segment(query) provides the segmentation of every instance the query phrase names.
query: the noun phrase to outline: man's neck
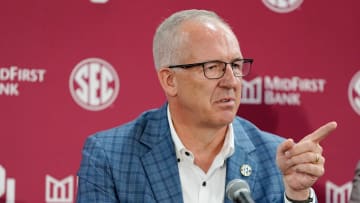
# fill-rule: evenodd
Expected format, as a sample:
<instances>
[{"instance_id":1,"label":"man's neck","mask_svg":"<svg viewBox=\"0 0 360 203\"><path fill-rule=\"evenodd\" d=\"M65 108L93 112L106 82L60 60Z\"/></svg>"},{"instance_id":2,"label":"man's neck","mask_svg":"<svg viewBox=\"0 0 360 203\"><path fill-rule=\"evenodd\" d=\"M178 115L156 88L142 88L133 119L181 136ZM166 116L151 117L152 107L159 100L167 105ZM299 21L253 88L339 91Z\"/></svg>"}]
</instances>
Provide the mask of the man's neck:
<instances>
[{"instance_id":1,"label":"man's neck","mask_svg":"<svg viewBox=\"0 0 360 203\"><path fill-rule=\"evenodd\" d=\"M185 147L191 151L194 155L195 159L195 164L199 166L204 172L207 172L216 156L222 148L227 132L228 126L224 126L223 128L216 129L200 128L192 126L183 126L179 123L173 122L174 127L177 133L179 138Z\"/></svg>"}]
</instances>

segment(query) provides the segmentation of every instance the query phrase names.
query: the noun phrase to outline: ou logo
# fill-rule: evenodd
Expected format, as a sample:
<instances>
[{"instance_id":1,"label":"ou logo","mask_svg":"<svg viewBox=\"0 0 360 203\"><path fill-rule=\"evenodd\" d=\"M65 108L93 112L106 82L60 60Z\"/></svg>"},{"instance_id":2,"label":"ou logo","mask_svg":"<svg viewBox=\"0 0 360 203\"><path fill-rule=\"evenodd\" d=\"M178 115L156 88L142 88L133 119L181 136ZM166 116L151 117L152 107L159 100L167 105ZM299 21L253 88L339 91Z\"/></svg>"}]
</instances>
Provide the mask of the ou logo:
<instances>
[{"instance_id":1,"label":"ou logo","mask_svg":"<svg viewBox=\"0 0 360 203\"><path fill-rule=\"evenodd\" d=\"M0 202L4 202L1 200L5 196L6 203L14 203L15 201L15 179L13 178L6 178L6 172L5 168L1 165L0 164Z\"/></svg>"},{"instance_id":2,"label":"ou logo","mask_svg":"<svg viewBox=\"0 0 360 203\"><path fill-rule=\"evenodd\" d=\"M90 58L82 61L76 65L71 74L69 82L70 91L72 96L76 103L85 109L93 111L99 111L104 109L110 106L114 102L117 97L119 89L120 84L118 76L114 68L107 62L101 59L97 58Z\"/></svg>"},{"instance_id":3,"label":"ou logo","mask_svg":"<svg viewBox=\"0 0 360 203\"><path fill-rule=\"evenodd\" d=\"M265 5L271 10L278 13L287 13L291 12L296 9L302 4L303 0L262 0Z\"/></svg>"},{"instance_id":4,"label":"ou logo","mask_svg":"<svg viewBox=\"0 0 360 203\"><path fill-rule=\"evenodd\" d=\"M360 71L358 71L353 77L349 85L348 91L348 95L350 103L352 107L359 116L360 114Z\"/></svg>"}]
</instances>

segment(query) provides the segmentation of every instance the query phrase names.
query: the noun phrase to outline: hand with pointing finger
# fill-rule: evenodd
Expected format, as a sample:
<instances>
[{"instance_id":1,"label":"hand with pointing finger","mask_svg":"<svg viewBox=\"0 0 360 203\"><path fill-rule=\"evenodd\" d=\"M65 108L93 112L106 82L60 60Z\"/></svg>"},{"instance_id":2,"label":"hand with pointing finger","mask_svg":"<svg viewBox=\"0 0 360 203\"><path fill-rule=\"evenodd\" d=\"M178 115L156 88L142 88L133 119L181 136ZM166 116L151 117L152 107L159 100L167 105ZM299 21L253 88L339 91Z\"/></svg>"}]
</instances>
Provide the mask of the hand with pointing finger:
<instances>
[{"instance_id":1,"label":"hand with pointing finger","mask_svg":"<svg viewBox=\"0 0 360 203\"><path fill-rule=\"evenodd\" d=\"M309 192L311 187L317 180L320 177L324 174L324 167L325 159L322 155L323 150L319 142L326 138L337 127L337 123L333 121L322 126L296 143L291 139L289 139L280 144L277 150L276 160L278 166L283 174L283 180L284 182L286 195L290 198L296 200L303 200L309 198Z\"/></svg>"}]
</instances>

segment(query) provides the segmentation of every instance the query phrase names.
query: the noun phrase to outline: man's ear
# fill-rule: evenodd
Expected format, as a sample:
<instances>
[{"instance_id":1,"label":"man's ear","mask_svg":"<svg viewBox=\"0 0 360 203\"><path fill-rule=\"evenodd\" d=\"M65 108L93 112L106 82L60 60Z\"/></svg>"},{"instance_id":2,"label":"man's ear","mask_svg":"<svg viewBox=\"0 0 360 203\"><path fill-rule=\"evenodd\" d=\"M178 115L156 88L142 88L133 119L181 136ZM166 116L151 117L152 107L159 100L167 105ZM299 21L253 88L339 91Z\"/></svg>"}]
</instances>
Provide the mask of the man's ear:
<instances>
[{"instance_id":1,"label":"man's ear","mask_svg":"<svg viewBox=\"0 0 360 203\"><path fill-rule=\"evenodd\" d=\"M174 73L175 72L168 68L162 68L157 72L158 78L162 87L165 92L166 95L171 96L176 96L177 92L177 87L176 78Z\"/></svg>"}]
</instances>

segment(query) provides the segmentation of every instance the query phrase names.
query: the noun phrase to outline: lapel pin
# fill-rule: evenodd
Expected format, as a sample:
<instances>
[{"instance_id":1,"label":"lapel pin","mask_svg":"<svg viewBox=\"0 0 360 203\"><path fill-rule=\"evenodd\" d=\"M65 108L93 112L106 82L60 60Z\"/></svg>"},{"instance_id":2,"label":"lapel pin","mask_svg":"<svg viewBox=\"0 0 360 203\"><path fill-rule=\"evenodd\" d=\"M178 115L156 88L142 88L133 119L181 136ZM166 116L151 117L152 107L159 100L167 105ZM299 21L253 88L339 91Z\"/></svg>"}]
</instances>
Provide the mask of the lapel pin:
<instances>
[{"instance_id":1,"label":"lapel pin","mask_svg":"<svg viewBox=\"0 0 360 203\"><path fill-rule=\"evenodd\" d=\"M247 177L251 175L252 171L252 170L251 166L247 164L243 164L240 169L240 172L243 176Z\"/></svg>"}]
</instances>

